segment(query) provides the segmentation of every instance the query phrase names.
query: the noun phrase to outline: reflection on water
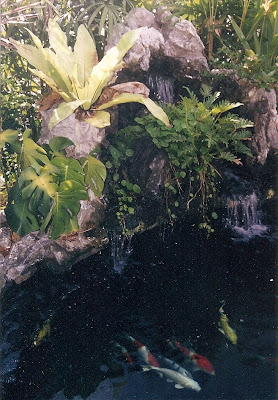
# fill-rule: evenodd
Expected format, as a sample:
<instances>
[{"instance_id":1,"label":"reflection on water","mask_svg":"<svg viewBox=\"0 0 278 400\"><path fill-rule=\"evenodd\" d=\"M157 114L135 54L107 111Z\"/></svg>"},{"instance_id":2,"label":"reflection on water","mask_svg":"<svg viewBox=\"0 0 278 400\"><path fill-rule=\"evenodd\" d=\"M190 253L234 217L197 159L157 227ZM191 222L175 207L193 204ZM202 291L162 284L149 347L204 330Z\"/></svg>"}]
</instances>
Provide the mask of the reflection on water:
<instances>
[{"instance_id":1,"label":"reflection on water","mask_svg":"<svg viewBox=\"0 0 278 400\"><path fill-rule=\"evenodd\" d=\"M178 227L164 242L158 229L133 238L132 251L121 275L115 273L110 249L76 265L71 271L61 276L55 276L44 270L20 286L11 285L2 298L3 356L2 360L3 400L62 400L66 399L109 400L179 400L183 399L226 400L273 400L277 399L276 382L277 343L276 284L276 243L262 238L236 243L223 234L206 239L192 228ZM177 389L174 382L167 382L167 376L160 377L154 365L144 371L144 363L135 342L129 341L126 333L146 346L161 367L181 372L185 370L202 387L200 391L185 388ZM197 367L192 358L170 345L169 340L177 340L185 349L209 359L215 370L215 376ZM236 333L238 340L236 346L218 330L220 318L219 308L225 300L223 308L229 325ZM38 345L34 347L34 338L50 317L50 334L45 336ZM132 360L131 364L116 343L126 349ZM172 360L175 364L167 365L167 359Z\"/></svg>"}]
</instances>

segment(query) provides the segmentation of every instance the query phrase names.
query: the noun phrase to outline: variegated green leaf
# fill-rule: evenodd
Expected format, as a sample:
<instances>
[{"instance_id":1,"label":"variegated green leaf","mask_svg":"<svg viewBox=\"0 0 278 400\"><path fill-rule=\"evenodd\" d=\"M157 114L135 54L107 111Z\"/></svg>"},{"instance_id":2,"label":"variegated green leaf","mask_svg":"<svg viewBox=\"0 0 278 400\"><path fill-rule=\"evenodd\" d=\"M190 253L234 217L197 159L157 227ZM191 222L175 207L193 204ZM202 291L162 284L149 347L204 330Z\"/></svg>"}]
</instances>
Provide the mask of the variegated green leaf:
<instances>
[{"instance_id":1,"label":"variegated green leaf","mask_svg":"<svg viewBox=\"0 0 278 400\"><path fill-rule=\"evenodd\" d=\"M140 94L130 93L122 93L117 96L115 96L112 100L105 103L98 107L97 110L102 110L118 104L126 103L131 102L138 102L145 105L150 112L151 112L153 116L162 121L165 125L170 126L170 123L168 117L161 107L160 107L154 102L151 99Z\"/></svg>"},{"instance_id":2,"label":"variegated green leaf","mask_svg":"<svg viewBox=\"0 0 278 400\"><path fill-rule=\"evenodd\" d=\"M98 160L94 157L90 155L88 157L88 161L85 170L85 183L90 186L96 196L101 196L104 185L104 184L106 177L106 168L102 162Z\"/></svg>"},{"instance_id":3,"label":"variegated green leaf","mask_svg":"<svg viewBox=\"0 0 278 400\"><path fill-rule=\"evenodd\" d=\"M76 222L76 217L79 211L80 207L80 200L86 200L88 196L87 192L84 186L77 182L68 180L61 183L54 197L54 202L52 207L46 220L50 224L50 228L51 238L54 239L58 238L61 234L65 233L69 234L74 230L78 230L78 225ZM44 224L41 229L45 229L46 227Z\"/></svg>"},{"instance_id":4,"label":"variegated green leaf","mask_svg":"<svg viewBox=\"0 0 278 400\"><path fill-rule=\"evenodd\" d=\"M109 112L103 111L95 111L94 115L91 117L86 119L86 122L97 128L104 128L108 126L110 126L110 116Z\"/></svg>"},{"instance_id":5,"label":"variegated green leaf","mask_svg":"<svg viewBox=\"0 0 278 400\"><path fill-rule=\"evenodd\" d=\"M33 213L29 209L29 199L23 200L21 192L17 184L9 191L9 202L5 209L5 213L8 225L9 225L13 232L17 233L19 236L23 236L30 232L39 230L39 225L36 218Z\"/></svg>"},{"instance_id":6,"label":"variegated green leaf","mask_svg":"<svg viewBox=\"0 0 278 400\"><path fill-rule=\"evenodd\" d=\"M18 139L18 131L10 129L3 130L5 131L0 132L0 150L4 147L6 143L12 144L13 143Z\"/></svg>"},{"instance_id":7,"label":"variegated green leaf","mask_svg":"<svg viewBox=\"0 0 278 400\"><path fill-rule=\"evenodd\" d=\"M67 72L70 77L74 63L73 53L67 44L67 38L65 34L61 29L58 23L54 19L49 19L48 27L48 31L49 41L51 48L55 51L57 60L60 64Z\"/></svg>"},{"instance_id":8,"label":"variegated green leaf","mask_svg":"<svg viewBox=\"0 0 278 400\"><path fill-rule=\"evenodd\" d=\"M74 59L77 66L77 73L78 81L83 89L91 74L92 69L98 62L98 57L94 41L88 31L83 24L78 27L76 42L74 48Z\"/></svg>"},{"instance_id":9,"label":"variegated green leaf","mask_svg":"<svg viewBox=\"0 0 278 400\"><path fill-rule=\"evenodd\" d=\"M41 173L40 172L43 166L49 164L49 160L44 149L38 145L31 139L29 137L31 131L30 130L26 130L23 135L22 151L21 156L21 162L23 167L26 167L31 166L35 169L37 173Z\"/></svg>"},{"instance_id":10,"label":"variegated green leaf","mask_svg":"<svg viewBox=\"0 0 278 400\"><path fill-rule=\"evenodd\" d=\"M49 123L50 129L53 129L54 126L69 116L80 106L84 103L83 101L79 100L75 100L75 101L67 103L62 103L54 110Z\"/></svg>"},{"instance_id":11,"label":"variegated green leaf","mask_svg":"<svg viewBox=\"0 0 278 400\"><path fill-rule=\"evenodd\" d=\"M29 200L29 210L35 215L40 212L45 217L49 211L51 204L51 200L54 196L57 190L57 186L54 181L54 177L53 173L56 169L48 165L43 168L39 174L31 167L25 168L22 172L19 179L18 184L22 191L22 200Z\"/></svg>"},{"instance_id":12,"label":"variegated green leaf","mask_svg":"<svg viewBox=\"0 0 278 400\"><path fill-rule=\"evenodd\" d=\"M78 161L75 159L67 157L63 157L59 156L61 157L55 157L51 162L52 164L60 170L60 175L59 177L60 181L65 181L67 180L79 182L79 183L84 185L84 181L83 170L80 165Z\"/></svg>"},{"instance_id":13,"label":"variegated green leaf","mask_svg":"<svg viewBox=\"0 0 278 400\"><path fill-rule=\"evenodd\" d=\"M108 83L113 75L118 66L127 52L134 44L141 34L142 28L137 28L139 29L132 30L124 34L120 40L117 45L108 50L106 54L102 59L93 69L89 79L88 92L89 97L93 105L100 96L103 89Z\"/></svg>"}]
</instances>

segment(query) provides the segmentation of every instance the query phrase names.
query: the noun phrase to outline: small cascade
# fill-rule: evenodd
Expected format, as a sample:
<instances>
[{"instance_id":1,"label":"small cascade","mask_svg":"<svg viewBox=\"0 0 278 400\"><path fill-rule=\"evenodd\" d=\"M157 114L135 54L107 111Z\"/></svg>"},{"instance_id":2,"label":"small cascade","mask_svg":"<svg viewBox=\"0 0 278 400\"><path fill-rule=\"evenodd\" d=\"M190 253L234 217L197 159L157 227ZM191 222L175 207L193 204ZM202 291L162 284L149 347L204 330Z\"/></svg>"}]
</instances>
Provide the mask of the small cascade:
<instances>
[{"instance_id":1,"label":"small cascade","mask_svg":"<svg viewBox=\"0 0 278 400\"><path fill-rule=\"evenodd\" d=\"M156 98L157 100L162 102L165 103L173 103L174 101L174 78L166 76L160 76L153 73L148 76L148 87L150 88L151 92Z\"/></svg>"},{"instance_id":2,"label":"small cascade","mask_svg":"<svg viewBox=\"0 0 278 400\"><path fill-rule=\"evenodd\" d=\"M113 269L115 273L120 274L122 273L127 264L130 254L131 256L132 250L131 243L133 235L131 235L127 238L121 234L117 233L114 231L109 233L110 240L111 246L111 254L113 262Z\"/></svg>"},{"instance_id":3,"label":"small cascade","mask_svg":"<svg viewBox=\"0 0 278 400\"><path fill-rule=\"evenodd\" d=\"M226 202L227 216L226 225L236 231L239 235L247 240L255 236L260 236L268 231L268 227L261 223L261 213L258 207L258 199L254 190L251 194L243 195L234 195L226 198Z\"/></svg>"}]
</instances>

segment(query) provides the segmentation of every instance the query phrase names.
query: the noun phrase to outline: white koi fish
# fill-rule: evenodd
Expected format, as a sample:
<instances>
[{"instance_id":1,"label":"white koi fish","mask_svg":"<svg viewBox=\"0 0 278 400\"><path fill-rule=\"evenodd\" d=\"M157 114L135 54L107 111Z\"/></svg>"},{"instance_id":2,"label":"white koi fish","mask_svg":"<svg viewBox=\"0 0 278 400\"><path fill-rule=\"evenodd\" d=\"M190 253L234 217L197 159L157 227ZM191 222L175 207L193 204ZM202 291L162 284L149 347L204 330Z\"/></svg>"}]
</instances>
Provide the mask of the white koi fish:
<instances>
[{"instance_id":1,"label":"white koi fish","mask_svg":"<svg viewBox=\"0 0 278 400\"><path fill-rule=\"evenodd\" d=\"M179 372L166 368L160 368L149 365L145 366L143 366L143 371L146 371L153 370L161 377L165 377L167 380L167 382L174 382L175 384L175 388L180 389L186 388L187 389L191 389L196 391L200 391L202 389L201 388L197 382L188 376Z\"/></svg>"}]
</instances>

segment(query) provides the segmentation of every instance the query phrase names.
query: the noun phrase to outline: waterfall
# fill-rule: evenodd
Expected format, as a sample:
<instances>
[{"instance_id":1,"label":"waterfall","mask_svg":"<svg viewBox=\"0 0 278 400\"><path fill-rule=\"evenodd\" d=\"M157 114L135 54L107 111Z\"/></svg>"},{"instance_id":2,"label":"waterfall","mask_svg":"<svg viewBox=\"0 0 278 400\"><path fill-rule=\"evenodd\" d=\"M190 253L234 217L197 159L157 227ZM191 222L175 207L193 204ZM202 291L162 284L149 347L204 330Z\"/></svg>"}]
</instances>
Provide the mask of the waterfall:
<instances>
[{"instance_id":1,"label":"waterfall","mask_svg":"<svg viewBox=\"0 0 278 400\"><path fill-rule=\"evenodd\" d=\"M111 255L113 262L113 266L114 272L118 273L116 274L121 274L126 266L130 255L132 251L131 243L133 235L131 235L127 239L124 235L114 232L116 231L113 231L109 233L109 234L111 246Z\"/></svg>"},{"instance_id":2,"label":"waterfall","mask_svg":"<svg viewBox=\"0 0 278 400\"><path fill-rule=\"evenodd\" d=\"M235 194L230 197L226 197L226 205L227 213L226 226L230 227L246 240L247 240L255 236L260 236L267 232L268 227L261 223L261 213L258 207L258 199L254 190L251 194L243 195Z\"/></svg>"},{"instance_id":3,"label":"waterfall","mask_svg":"<svg viewBox=\"0 0 278 400\"><path fill-rule=\"evenodd\" d=\"M154 74L150 74L148 77L148 87L150 88L151 92L156 98L157 100L162 102L165 103L173 103L174 101L174 78L165 76L161 76Z\"/></svg>"}]
</instances>

